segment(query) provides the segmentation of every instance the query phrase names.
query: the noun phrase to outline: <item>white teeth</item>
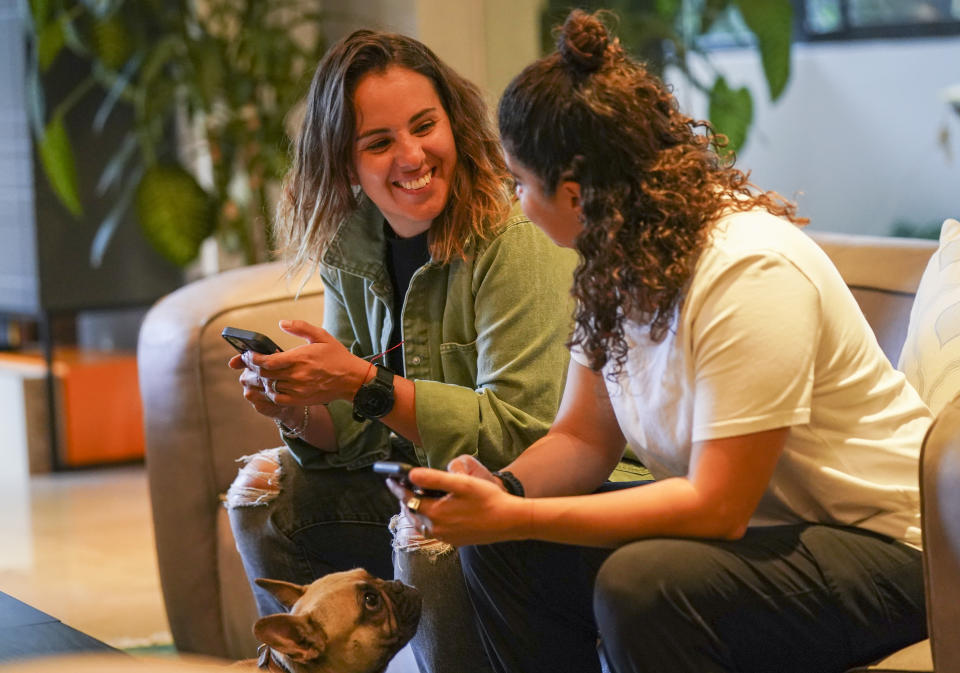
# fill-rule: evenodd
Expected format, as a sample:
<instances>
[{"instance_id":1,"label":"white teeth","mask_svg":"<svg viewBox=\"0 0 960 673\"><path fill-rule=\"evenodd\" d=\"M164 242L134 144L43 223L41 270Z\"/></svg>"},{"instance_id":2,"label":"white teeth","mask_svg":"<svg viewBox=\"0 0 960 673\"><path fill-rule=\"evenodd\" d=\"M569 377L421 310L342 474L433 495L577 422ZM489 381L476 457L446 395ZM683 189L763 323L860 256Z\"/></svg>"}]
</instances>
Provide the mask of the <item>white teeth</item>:
<instances>
[{"instance_id":1,"label":"white teeth","mask_svg":"<svg viewBox=\"0 0 960 673\"><path fill-rule=\"evenodd\" d=\"M428 185L432 180L432 172L428 172L418 179L411 181L399 181L395 183L405 189L413 190L420 189Z\"/></svg>"}]
</instances>

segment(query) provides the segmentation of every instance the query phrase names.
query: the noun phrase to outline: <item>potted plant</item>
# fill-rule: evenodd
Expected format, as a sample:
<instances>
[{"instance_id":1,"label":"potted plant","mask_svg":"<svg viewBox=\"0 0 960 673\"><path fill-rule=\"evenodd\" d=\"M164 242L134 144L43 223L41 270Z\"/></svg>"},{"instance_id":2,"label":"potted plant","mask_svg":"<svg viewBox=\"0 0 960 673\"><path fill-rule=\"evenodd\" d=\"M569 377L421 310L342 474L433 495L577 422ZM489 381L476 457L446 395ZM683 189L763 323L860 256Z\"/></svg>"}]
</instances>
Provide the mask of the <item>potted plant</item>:
<instances>
[{"instance_id":1,"label":"potted plant","mask_svg":"<svg viewBox=\"0 0 960 673\"><path fill-rule=\"evenodd\" d=\"M92 124L101 128L120 105L132 109L132 127L121 144L105 149L111 156L99 180L98 192L112 194L112 209L100 225L90 254L94 265L99 262L115 230L131 208L145 236L162 255L180 266L193 261L206 237L215 236L226 249L239 252L246 263L262 262L270 252L270 221L266 214L271 192L288 166L287 115L302 97L314 68L326 47L322 26L326 18L317 0L30 0L25 13L31 46L28 83L35 137L42 167L61 203L76 216L84 210L84 197L78 190L72 146L64 119L87 92L99 88L104 96ZM44 104L43 75L67 51L89 66L67 96L49 108Z\"/></svg>"}]
</instances>

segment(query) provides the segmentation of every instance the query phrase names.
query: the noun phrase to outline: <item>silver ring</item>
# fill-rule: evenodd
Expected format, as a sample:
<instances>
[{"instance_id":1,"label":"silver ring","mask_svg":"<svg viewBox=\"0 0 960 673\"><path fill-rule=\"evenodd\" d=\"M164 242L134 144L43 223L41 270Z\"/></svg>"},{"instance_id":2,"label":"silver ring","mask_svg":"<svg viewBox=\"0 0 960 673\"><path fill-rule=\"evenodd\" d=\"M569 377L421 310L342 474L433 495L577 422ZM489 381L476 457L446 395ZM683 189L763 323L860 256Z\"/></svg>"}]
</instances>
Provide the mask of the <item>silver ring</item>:
<instances>
[{"instance_id":1,"label":"silver ring","mask_svg":"<svg viewBox=\"0 0 960 673\"><path fill-rule=\"evenodd\" d=\"M427 524L425 523L421 523L420 530L421 535L425 537L426 537L428 533L427 530Z\"/></svg>"},{"instance_id":2,"label":"silver ring","mask_svg":"<svg viewBox=\"0 0 960 673\"><path fill-rule=\"evenodd\" d=\"M420 506L421 502L420 498L416 496L412 496L406 503L406 508L412 512L417 512Z\"/></svg>"},{"instance_id":3,"label":"silver ring","mask_svg":"<svg viewBox=\"0 0 960 673\"><path fill-rule=\"evenodd\" d=\"M277 380L275 379L267 379L269 380L269 384L268 385L273 394L276 395L278 394L277 385Z\"/></svg>"}]
</instances>

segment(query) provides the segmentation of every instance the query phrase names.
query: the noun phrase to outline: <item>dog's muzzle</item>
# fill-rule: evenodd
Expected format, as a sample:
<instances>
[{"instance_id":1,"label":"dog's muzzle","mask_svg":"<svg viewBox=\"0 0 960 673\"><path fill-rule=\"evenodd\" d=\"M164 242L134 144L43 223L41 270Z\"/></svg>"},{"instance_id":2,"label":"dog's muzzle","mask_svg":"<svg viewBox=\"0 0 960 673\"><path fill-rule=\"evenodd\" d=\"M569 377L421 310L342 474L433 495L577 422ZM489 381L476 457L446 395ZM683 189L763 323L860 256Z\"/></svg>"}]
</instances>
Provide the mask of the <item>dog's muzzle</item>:
<instances>
[{"instance_id":1,"label":"dog's muzzle","mask_svg":"<svg viewBox=\"0 0 960 673\"><path fill-rule=\"evenodd\" d=\"M410 639L415 634L421 615L422 599L418 590L398 580L384 582L383 589L391 601L399 632L397 636L405 641Z\"/></svg>"}]
</instances>

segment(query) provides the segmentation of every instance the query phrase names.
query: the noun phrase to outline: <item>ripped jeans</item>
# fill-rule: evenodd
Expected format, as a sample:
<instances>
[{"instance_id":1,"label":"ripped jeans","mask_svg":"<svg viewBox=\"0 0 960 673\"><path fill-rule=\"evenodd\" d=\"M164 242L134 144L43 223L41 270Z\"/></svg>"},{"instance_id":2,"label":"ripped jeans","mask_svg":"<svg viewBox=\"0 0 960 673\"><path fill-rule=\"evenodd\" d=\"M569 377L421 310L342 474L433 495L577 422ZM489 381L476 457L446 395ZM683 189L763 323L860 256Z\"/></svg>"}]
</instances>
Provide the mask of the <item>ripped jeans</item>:
<instances>
[{"instance_id":1,"label":"ripped jeans","mask_svg":"<svg viewBox=\"0 0 960 673\"><path fill-rule=\"evenodd\" d=\"M237 479L228 492L226 503L233 533L261 615L286 612L273 596L251 582L258 576L306 584L328 573L362 567L380 578L394 577L420 589L423 600L421 621L411 645L421 673L489 673L490 668L480 642L456 549L442 542L422 538L408 521L399 517L399 504L383 483L383 476L368 470L304 470L284 446L248 457ZM252 480L260 481L253 488L241 485Z\"/></svg>"}]
</instances>

